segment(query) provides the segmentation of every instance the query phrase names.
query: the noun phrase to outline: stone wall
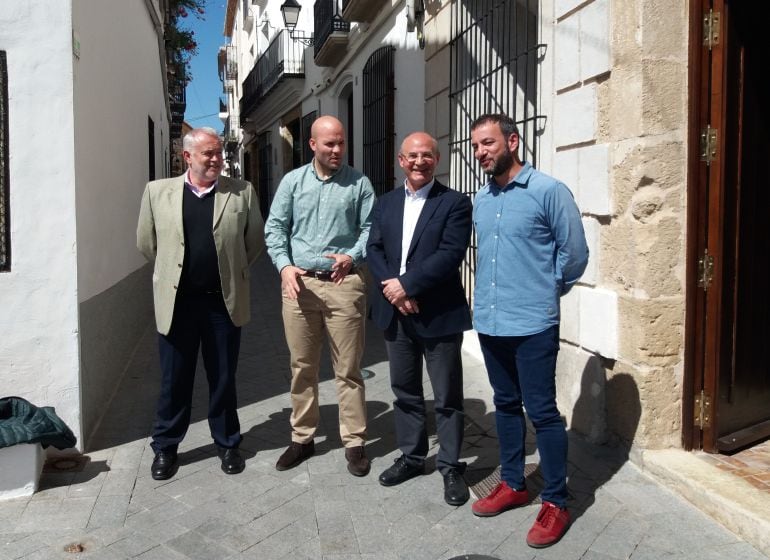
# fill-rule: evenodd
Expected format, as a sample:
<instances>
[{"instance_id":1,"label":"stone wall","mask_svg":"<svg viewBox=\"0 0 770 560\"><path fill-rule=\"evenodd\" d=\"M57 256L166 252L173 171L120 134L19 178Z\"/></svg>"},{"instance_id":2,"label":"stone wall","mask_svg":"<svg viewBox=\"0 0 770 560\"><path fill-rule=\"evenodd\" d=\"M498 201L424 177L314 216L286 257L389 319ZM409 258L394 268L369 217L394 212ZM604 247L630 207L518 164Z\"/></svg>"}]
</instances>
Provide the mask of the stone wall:
<instances>
[{"instance_id":1,"label":"stone wall","mask_svg":"<svg viewBox=\"0 0 770 560\"><path fill-rule=\"evenodd\" d=\"M685 205L687 101L687 6L658 0L624 3L597 0L588 4L556 1L556 88L555 161L558 172L574 169L573 179L592 251L592 264L578 289L565 300L565 338L575 345L564 348L560 371L567 379L560 384L567 387L577 385L575 362L591 363L582 352L597 356L606 378L602 397L607 434L588 419L585 426L574 426L599 440L614 436L645 449L680 446L684 326ZM606 73L576 75L573 66L584 69L583 48L595 52L601 22L606 21L610 54ZM601 386L601 375L586 367L589 377ZM602 72L594 60L589 67L592 72ZM560 74L560 64L567 65L566 77ZM559 56L566 49L571 61ZM612 382L618 376L623 376L623 384Z\"/></svg>"}]
</instances>

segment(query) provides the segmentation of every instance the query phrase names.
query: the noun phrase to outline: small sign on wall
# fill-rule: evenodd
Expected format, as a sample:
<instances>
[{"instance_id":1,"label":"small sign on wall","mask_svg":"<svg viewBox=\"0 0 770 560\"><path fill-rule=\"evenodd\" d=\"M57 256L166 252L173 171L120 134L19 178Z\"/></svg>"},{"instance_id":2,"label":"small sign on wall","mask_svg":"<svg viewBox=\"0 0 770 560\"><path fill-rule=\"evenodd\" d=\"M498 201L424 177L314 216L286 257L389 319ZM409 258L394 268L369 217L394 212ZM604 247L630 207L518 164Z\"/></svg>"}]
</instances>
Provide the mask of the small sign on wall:
<instances>
[{"instance_id":1,"label":"small sign on wall","mask_svg":"<svg viewBox=\"0 0 770 560\"><path fill-rule=\"evenodd\" d=\"M80 59L80 50L81 46L79 34L73 30L72 37L72 44L73 54L76 58Z\"/></svg>"}]
</instances>

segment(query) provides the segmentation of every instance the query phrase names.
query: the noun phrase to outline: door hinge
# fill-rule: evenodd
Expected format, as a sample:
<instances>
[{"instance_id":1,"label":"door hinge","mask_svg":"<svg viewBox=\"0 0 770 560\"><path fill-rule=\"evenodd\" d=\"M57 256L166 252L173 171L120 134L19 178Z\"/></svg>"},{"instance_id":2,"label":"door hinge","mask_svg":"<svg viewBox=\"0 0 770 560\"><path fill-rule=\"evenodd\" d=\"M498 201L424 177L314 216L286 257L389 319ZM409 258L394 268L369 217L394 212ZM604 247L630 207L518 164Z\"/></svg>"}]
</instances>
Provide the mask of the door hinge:
<instances>
[{"instance_id":1,"label":"door hinge","mask_svg":"<svg viewBox=\"0 0 770 560\"><path fill-rule=\"evenodd\" d=\"M708 254L708 249L705 249L703 256L698 259L698 286L704 289L707 292L713 279L714 261L714 257Z\"/></svg>"},{"instance_id":2,"label":"door hinge","mask_svg":"<svg viewBox=\"0 0 770 560\"><path fill-rule=\"evenodd\" d=\"M709 165L716 159L718 146L718 130L708 125L701 131L700 142L700 160Z\"/></svg>"},{"instance_id":3,"label":"door hinge","mask_svg":"<svg viewBox=\"0 0 770 560\"><path fill-rule=\"evenodd\" d=\"M695 396L694 407L694 422L697 427L702 430L711 426L711 416L712 412L711 408L712 400L711 396L707 394L703 389L701 392Z\"/></svg>"},{"instance_id":4,"label":"door hinge","mask_svg":"<svg viewBox=\"0 0 770 560\"><path fill-rule=\"evenodd\" d=\"M704 14L703 21L703 46L710 50L719 43L720 27L720 13L710 9L708 14Z\"/></svg>"}]
</instances>

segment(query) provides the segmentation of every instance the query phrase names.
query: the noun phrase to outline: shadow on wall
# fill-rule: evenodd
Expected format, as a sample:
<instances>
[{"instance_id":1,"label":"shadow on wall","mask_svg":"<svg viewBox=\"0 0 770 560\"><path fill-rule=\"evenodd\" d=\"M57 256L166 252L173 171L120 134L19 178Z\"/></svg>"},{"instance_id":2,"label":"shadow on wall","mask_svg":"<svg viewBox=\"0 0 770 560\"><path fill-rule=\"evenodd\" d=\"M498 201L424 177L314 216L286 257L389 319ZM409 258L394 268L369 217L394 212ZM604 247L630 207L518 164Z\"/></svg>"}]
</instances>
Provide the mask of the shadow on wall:
<instances>
[{"instance_id":1,"label":"shadow on wall","mask_svg":"<svg viewBox=\"0 0 770 560\"><path fill-rule=\"evenodd\" d=\"M568 474L571 499L570 509L574 519L578 518L594 504L596 491L612 478L628 460L641 415L641 405L638 388L633 377L625 373L614 374L604 382L604 406L601 411L609 421L605 429L610 434L609 442L602 445L591 443L579 427L592 425L591 417L595 412L597 375L611 373L614 364L595 356L586 362L581 379L581 391L573 409L570 431L569 468Z\"/></svg>"}]
</instances>

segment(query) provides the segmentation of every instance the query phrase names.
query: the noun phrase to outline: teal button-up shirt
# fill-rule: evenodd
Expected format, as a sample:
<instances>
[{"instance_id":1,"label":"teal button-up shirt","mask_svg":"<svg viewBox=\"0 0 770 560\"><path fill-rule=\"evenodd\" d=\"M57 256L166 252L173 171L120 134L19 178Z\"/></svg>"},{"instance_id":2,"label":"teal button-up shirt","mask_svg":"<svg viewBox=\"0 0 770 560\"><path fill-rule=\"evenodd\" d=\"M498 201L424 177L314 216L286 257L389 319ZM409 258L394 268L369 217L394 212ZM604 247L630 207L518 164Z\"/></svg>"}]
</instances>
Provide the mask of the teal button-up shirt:
<instances>
[{"instance_id":1,"label":"teal button-up shirt","mask_svg":"<svg viewBox=\"0 0 770 560\"><path fill-rule=\"evenodd\" d=\"M334 253L351 255L354 264L360 264L365 260L372 210L375 200L375 194L369 178L345 164L332 176L325 180L319 179L312 162L285 174L276 192L265 227L265 237L268 253L278 271L291 264L307 270L330 270L335 261L323 256Z\"/></svg>"}]
</instances>

